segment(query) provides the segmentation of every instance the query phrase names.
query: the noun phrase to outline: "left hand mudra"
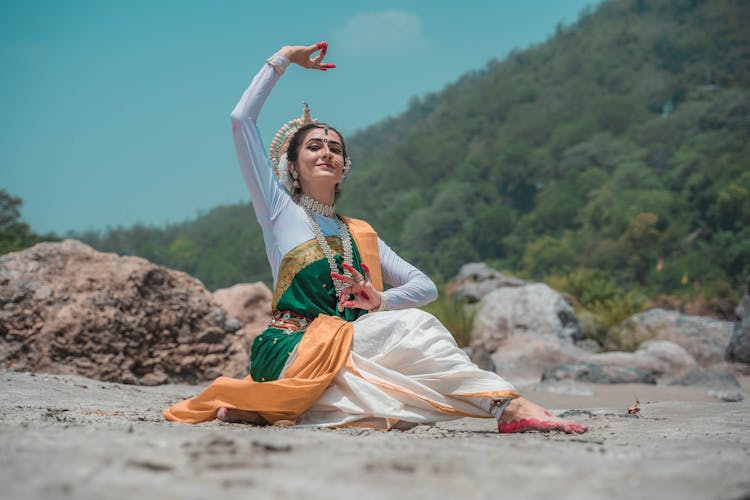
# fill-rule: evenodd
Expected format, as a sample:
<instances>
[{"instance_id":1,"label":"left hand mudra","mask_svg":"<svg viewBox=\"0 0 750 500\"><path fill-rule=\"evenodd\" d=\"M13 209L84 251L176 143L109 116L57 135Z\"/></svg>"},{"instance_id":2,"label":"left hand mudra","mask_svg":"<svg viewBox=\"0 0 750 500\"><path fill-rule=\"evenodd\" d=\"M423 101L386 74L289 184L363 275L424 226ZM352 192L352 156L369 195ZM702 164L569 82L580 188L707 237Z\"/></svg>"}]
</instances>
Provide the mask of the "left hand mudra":
<instances>
[{"instance_id":1,"label":"left hand mudra","mask_svg":"<svg viewBox=\"0 0 750 500\"><path fill-rule=\"evenodd\" d=\"M380 294L375 288L372 283L368 267L363 262L362 267L365 274L363 275L353 267L343 262L342 266L351 273L351 277L346 276L338 273L331 273L332 278L342 281L348 285L342 291L340 299L340 306L348 308L358 308L368 310L373 310L379 308L381 304L381 299Z\"/></svg>"}]
</instances>

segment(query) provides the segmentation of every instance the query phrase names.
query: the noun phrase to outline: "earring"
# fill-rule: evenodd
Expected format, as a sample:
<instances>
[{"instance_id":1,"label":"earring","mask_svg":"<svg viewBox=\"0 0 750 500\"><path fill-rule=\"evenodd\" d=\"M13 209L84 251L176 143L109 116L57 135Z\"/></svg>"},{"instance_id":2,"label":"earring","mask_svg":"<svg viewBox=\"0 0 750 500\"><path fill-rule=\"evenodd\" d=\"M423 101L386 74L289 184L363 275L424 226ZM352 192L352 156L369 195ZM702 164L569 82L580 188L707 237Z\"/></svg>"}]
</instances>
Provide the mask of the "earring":
<instances>
[{"instance_id":1,"label":"earring","mask_svg":"<svg viewBox=\"0 0 750 500\"><path fill-rule=\"evenodd\" d=\"M296 172L297 171L290 170L289 172L293 180L292 185L293 189L298 189L300 188L300 184L298 180L298 176Z\"/></svg>"}]
</instances>

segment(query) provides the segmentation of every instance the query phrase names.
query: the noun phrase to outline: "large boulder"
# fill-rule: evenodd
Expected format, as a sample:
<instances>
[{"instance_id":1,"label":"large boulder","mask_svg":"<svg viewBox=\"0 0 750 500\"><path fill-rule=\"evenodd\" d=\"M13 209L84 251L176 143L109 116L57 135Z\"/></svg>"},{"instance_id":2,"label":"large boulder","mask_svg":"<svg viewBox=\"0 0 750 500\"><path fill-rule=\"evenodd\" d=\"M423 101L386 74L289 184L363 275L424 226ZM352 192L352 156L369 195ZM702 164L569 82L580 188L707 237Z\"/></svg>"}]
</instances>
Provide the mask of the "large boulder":
<instances>
[{"instance_id":1,"label":"large boulder","mask_svg":"<svg viewBox=\"0 0 750 500\"><path fill-rule=\"evenodd\" d=\"M703 317L687 316L674 311L668 311L661 309L653 309L646 312L633 315L611 331L609 336L618 339L619 345L634 349L647 340L665 340L673 342L679 345L692 355L701 366L706 367L721 363L725 357L726 350L734 331L734 324L728 321L724 321Z\"/></svg>"},{"instance_id":2,"label":"large boulder","mask_svg":"<svg viewBox=\"0 0 750 500\"><path fill-rule=\"evenodd\" d=\"M493 290L504 287L517 287L526 284L526 282L512 276L508 276L492 268L484 262L478 263L468 263L463 265L460 269L456 277L449 283L448 290L452 297L456 300L471 303L479 302L483 297Z\"/></svg>"},{"instance_id":3,"label":"large boulder","mask_svg":"<svg viewBox=\"0 0 750 500\"><path fill-rule=\"evenodd\" d=\"M533 334L538 336L558 339L568 344L572 344L574 340L580 336L581 331L572 307L567 303L561 294L542 283L533 283L522 286L499 288L487 294L482 300L477 311L472 336L472 345L481 347L490 352L496 352L505 341L515 335Z\"/></svg>"},{"instance_id":4,"label":"large boulder","mask_svg":"<svg viewBox=\"0 0 750 500\"><path fill-rule=\"evenodd\" d=\"M228 288L218 289L213 292L214 299L226 312L229 317L227 322L238 327L231 347L233 351L244 353L244 355L233 359L226 364L225 369L228 373L246 373L249 363L249 355L252 343L255 337L264 330L270 321L271 313L272 292L263 282L238 284Z\"/></svg>"},{"instance_id":5,"label":"large boulder","mask_svg":"<svg viewBox=\"0 0 750 500\"><path fill-rule=\"evenodd\" d=\"M517 381L527 379L538 381L541 374L551 366L577 363L588 357L590 353L577 347L572 343L550 335L540 335L528 333L513 335L503 341L501 345L491 356L496 372L507 378Z\"/></svg>"},{"instance_id":6,"label":"large boulder","mask_svg":"<svg viewBox=\"0 0 750 500\"><path fill-rule=\"evenodd\" d=\"M153 264L143 259L98 252L79 241L67 240L59 243L41 243L25 250L0 256L0 367L15 370L78 374L101 380L125 383L156 384L169 382L194 383L212 379L219 375L243 375L247 371L248 353L237 348L238 326L228 321L225 312L198 280L186 274Z\"/></svg>"},{"instance_id":7,"label":"large boulder","mask_svg":"<svg viewBox=\"0 0 750 500\"><path fill-rule=\"evenodd\" d=\"M272 292L263 282L237 284L228 288L217 289L213 293L214 299L220 304L230 317L236 318L245 326L256 323L263 328L267 325L270 319Z\"/></svg>"},{"instance_id":8,"label":"large boulder","mask_svg":"<svg viewBox=\"0 0 750 500\"><path fill-rule=\"evenodd\" d=\"M670 376L677 376L700 367L693 356L682 347L672 342L667 341L651 340L641 344L636 352L625 352L617 351L593 354L585 361L602 366L609 366L627 368L636 368L649 373L655 377Z\"/></svg>"}]
</instances>

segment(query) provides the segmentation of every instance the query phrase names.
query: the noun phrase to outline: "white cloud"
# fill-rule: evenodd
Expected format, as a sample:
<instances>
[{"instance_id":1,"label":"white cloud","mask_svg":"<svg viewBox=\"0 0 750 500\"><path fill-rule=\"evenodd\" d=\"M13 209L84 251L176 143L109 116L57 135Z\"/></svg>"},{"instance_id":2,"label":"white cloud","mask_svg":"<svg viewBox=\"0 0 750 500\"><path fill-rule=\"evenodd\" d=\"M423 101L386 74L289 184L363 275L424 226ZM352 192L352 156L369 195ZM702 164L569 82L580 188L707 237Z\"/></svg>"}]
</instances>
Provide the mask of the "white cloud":
<instances>
[{"instance_id":1,"label":"white cloud","mask_svg":"<svg viewBox=\"0 0 750 500\"><path fill-rule=\"evenodd\" d=\"M380 12L360 13L349 19L345 24L337 39L337 46L342 50L363 56L368 52L372 55L383 55L388 58L395 56L386 52L397 49L402 53L410 54L423 50L428 47L428 42L422 31L421 20L417 15L402 11L393 9Z\"/></svg>"}]
</instances>

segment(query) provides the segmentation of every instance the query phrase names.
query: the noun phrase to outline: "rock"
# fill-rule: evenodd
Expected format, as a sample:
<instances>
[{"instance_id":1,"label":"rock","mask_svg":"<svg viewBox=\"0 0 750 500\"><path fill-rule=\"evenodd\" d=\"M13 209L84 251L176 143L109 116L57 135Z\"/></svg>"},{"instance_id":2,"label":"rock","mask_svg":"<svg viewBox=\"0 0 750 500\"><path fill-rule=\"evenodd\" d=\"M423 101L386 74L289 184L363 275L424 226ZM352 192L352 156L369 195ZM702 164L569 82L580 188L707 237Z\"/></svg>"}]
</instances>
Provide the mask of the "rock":
<instances>
[{"instance_id":1,"label":"rock","mask_svg":"<svg viewBox=\"0 0 750 500\"><path fill-rule=\"evenodd\" d=\"M246 354L241 358L237 358L227 368L246 375L248 370L249 362L249 355L254 338L265 329L271 319L271 312L272 292L266 285L261 282L238 284L228 288L216 290L213 294L214 298L222 307L230 317L225 324L225 329L236 332L231 347L233 351ZM229 330L239 324L240 328L231 330Z\"/></svg>"},{"instance_id":2,"label":"rock","mask_svg":"<svg viewBox=\"0 0 750 500\"><path fill-rule=\"evenodd\" d=\"M734 333L727 348L726 355L727 359L731 361L746 363L750 363L750 317L746 317L742 322L736 322L734 328L735 328Z\"/></svg>"},{"instance_id":3,"label":"rock","mask_svg":"<svg viewBox=\"0 0 750 500\"><path fill-rule=\"evenodd\" d=\"M464 347L463 349L469 357L471 361L483 370L495 372L496 368L493 360L490 354L486 351L482 349L469 346L470 347Z\"/></svg>"},{"instance_id":4,"label":"rock","mask_svg":"<svg viewBox=\"0 0 750 500\"><path fill-rule=\"evenodd\" d=\"M501 346L491 355L497 372L506 378L515 380L526 378L538 379L545 370L551 366L576 363L588 357L591 354L570 343L553 336L546 336L531 334L514 335L504 340Z\"/></svg>"},{"instance_id":5,"label":"rock","mask_svg":"<svg viewBox=\"0 0 750 500\"><path fill-rule=\"evenodd\" d=\"M548 379L534 386L534 391L558 394L564 394L578 396L592 396L596 395L596 391L588 387L578 383L571 379L557 380Z\"/></svg>"},{"instance_id":6,"label":"rock","mask_svg":"<svg viewBox=\"0 0 750 500\"><path fill-rule=\"evenodd\" d=\"M667 375L680 375L698 367L696 360L682 347L672 342L666 341L647 341L640 345L637 351L633 353L619 351L600 353L590 356L586 361L597 365L627 368L636 368L647 372L656 377Z\"/></svg>"},{"instance_id":7,"label":"rock","mask_svg":"<svg viewBox=\"0 0 750 500\"><path fill-rule=\"evenodd\" d=\"M669 385L692 386L704 387L708 389L708 393L720 400L728 402L736 402L745 399L744 391L735 377L730 373L711 370L693 370L682 376L672 381Z\"/></svg>"},{"instance_id":8,"label":"rock","mask_svg":"<svg viewBox=\"0 0 750 500\"><path fill-rule=\"evenodd\" d=\"M224 326L225 330L230 331L228 332L233 332L241 328L242 326L238 319L236 318L230 317L225 321Z\"/></svg>"},{"instance_id":9,"label":"rock","mask_svg":"<svg viewBox=\"0 0 750 500\"><path fill-rule=\"evenodd\" d=\"M542 283L535 283L517 287L509 287L497 289L489 293L482 299L475 317L475 322L472 334L472 345L479 345L489 352L495 352L505 340L516 334L534 334L540 336L547 336L559 339L566 343L571 343L580 336L581 331L572 308L564 299L562 295Z\"/></svg>"},{"instance_id":10,"label":"rock","mask_svg":"<svg viewBox=\"0 0 750 500\"><path fill-rule=\"evenodd\" d=\"M718 320L702 317L687 316L676 312L659 309L653 309L644 313L640 313L632 316L610 331L609 337L618 338L621 346L634 349L643 342L649 340L665 340L673 342L679 345L692 355L701 366L707 367L720 362L724 359L727 347L733 334L734 326L732 322Z\"/></svg>"},{"instance_id":11,"label":"rock","mask_svg":"<svg viewBox=\"0 0 750 500\"><path fill-rule=\"evenodd\" d=\"M742 321L750 317L750 275L747 280L746 285L745 292L742 297L735 309L735 313L738 318Z\"/></svg>"},{"instance_id":12,"label":"rock","mask_svg":"<svg viewBox=\"0 0 750 500\"><path fill-rule=\"evenodd\" d=\"M669 296L657 296L648 300L645 304L644 309L661 309L679 312L686 315L708 317L725 321L733 321L737 318L735 312L736 304L734 301L718 297L710 298L706 298L701 296L692 298Z\"/></svg>"},{"instance_id":13,"label":"rock","mask_svg":"<svg viewBox=\"0 0 750 500\"><path fill-rule=\"evenodd\" d=\"M212 294L217 303L221 305L229 317L237 318L241 324L245 325L259 320L263 326L267 325L270 318L272 295L271 290L262 282L238 284L229 288L219 289Z\"/></svg>"},{"instance_id":14,"label":"rock","mask_svg":"<svg viewBox=\"0 0 750 500\"><path fill-rule=\"evenodd\" d=\"M0 261L0 367L14 370L74 374L112 382L145 384L194 383L211 379L213 374L245 375L248 363L248 350L238 348L234 342L237 336L225 330L226 314L200 282L186 274L153 264L143 259L99 252L75 239L61 242L39 244L25 250L3 255ZM185 365L185 358L194 361Z\"/></svg>"},{"instance_id":15,"label":"rock","mask_svg":"<svg viewBox=\"0 0 750 500\"><path fill-rule=\"evenodd\" d=\"M575 341L575 345L585 351L592 353L597 353L601 352L601 347L598 342L589 338L585 338Z\"/></svg>"},{"instance_id":16,"label":"rock","mask_svg":"<svg viewBox=\"0 0 750 500\"><path fill-rule=\"evenodd\" d=\"M450 295L456 300L471 303L479 302L483 297L493 290L504 287L515 287L523 285L527 283L515 277L505 275L482 262L483 263L468 263L463 265L460 269L458 274L451 282L448 287Z\"/></svg>"},{"instance_id":17,"label":"rock","mask_svg":"<svg viewBox=\"0 0 750 500\"><path fill-rule=\"evenodd\" d=\"M604 366L593 363L579 363L554 366L546 370L542 376L542 381L551 380L561 380L570 379L583 382L588 382L602 384L637 383L652 384L656 384L656 380L653 375L646 371L638 368L614 366Z\"/></svg>"},{"instance_id":18,"label":"rock","mask_svg":"<svg viewBox=\"0 0 750 500\"><path fill-rule=\"evenodd\" d=\"M734 332L727 349L726 358L731 361L746 363L750 363L750 276L748 279L745 292L735 311L740 322L735 323Z\"/></svg>"}]
</instances>

